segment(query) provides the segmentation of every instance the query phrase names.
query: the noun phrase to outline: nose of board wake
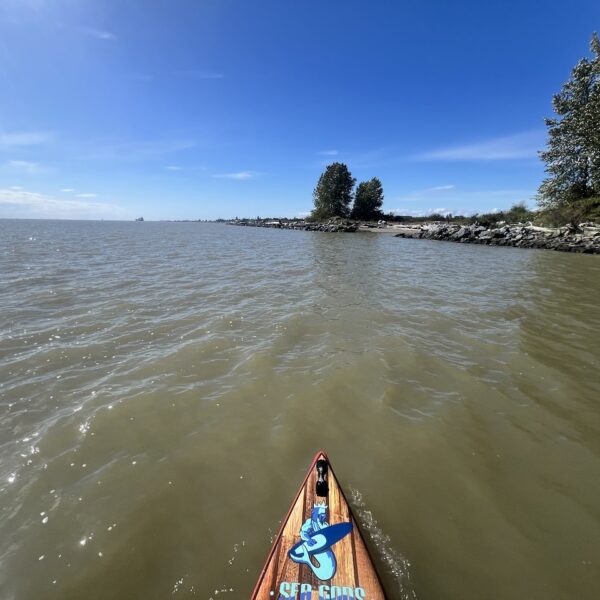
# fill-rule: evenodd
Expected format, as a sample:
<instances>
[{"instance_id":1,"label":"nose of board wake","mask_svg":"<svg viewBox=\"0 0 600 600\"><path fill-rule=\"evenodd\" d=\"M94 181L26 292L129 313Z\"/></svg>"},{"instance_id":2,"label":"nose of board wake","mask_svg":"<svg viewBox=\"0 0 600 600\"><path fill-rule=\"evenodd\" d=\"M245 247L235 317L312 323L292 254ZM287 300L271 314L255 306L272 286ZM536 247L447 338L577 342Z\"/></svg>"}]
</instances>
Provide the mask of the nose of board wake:
<instances>
[{"instance_id":1,"label":"nose of board wake","mask_svg":"<svg viewBox=\"0 0 600 600\"><path fill-rule=\"evenodd\" d=\"M356 521L325 453L320 451L315 457L303 482L300 487L282 524L251 596L251 600L374 600L384 600L386 596Z\"/></svg>"}]
</instances>

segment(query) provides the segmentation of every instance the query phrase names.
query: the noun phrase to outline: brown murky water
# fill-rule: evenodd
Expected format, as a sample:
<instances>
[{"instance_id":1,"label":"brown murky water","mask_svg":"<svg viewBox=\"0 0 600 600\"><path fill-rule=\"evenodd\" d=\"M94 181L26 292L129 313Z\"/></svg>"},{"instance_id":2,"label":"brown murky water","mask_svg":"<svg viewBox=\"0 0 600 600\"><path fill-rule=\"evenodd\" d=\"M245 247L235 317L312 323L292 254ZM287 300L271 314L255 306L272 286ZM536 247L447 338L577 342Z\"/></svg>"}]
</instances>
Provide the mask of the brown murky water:
<instances>
[{"instance_id":1,"label":"brown murky water","mask_svg":"<svg viewBox=\"0 0 600 600\"><path fill-rule=\"evenodd\" d=\"M325 448L360 517L391 598L430 600L596 600L600 586L600 257L408 240L373 234L329 234L238 228L215 224L0 221L0 599L87 599L248 598L278 525L315 451Z\"/></svg>"}]
</instances>

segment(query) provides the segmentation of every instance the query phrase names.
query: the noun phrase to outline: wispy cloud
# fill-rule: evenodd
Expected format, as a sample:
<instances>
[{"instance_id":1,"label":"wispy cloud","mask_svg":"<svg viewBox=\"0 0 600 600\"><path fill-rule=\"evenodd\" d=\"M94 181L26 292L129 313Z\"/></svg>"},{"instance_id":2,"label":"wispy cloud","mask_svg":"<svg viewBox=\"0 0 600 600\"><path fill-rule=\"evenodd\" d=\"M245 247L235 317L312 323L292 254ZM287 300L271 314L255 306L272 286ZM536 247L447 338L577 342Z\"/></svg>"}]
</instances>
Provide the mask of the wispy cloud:
<instances>
[{"instance_id":1,"label":"wispy cloud","mask_svg":"<svg viewBox=\"0 0 600 600\"><path fill-rule=\"evenodd\" d=\"M10 132L0 133L0 148L10 148L24 146L40 145L50 141L53 137L53 133L42 131L27 131L25 132Z\"/></svg>"},{"instance_id":2,"label":"wispy cloud","mask_svg":"<svg viewBox=\"0 0 600 600\"><path fill-rule=\"evenodd\" d=\"M74 188L63 188L59 190L61 191L59 192L70 193L75 191Z\"/></svg>"},{"instance_id":3,"label":"wispy cloud","mask_svg":"<svg viewBox=\"0 0 600 600\"><path fill-rule=\"evenodd\" d=\"M30 191L9 189L0 189L0 212L2 216L16 218L20 217L88 219L101 218L123 218L127 216L124 210L118 205L94 202L88 202L81 200L67 200L57 199L48 195Z\"/></svg>"},{"instance_id":4,"label":"wispy cloud","mask_svg":"<svg viewBox=\"0 0 600 600\"><path fill-rule=\"evenodd\" d=\"M455 188L455 185L449 184L451 185L445 185L437 186L424 190L425 192L429 191L433 192L440 191L445 191L450 190Z\"/></svg>"},{"instance_id":5,"label":"wispy cloud","mask_svg":"<svg viewBox=\"0 0 600 600\"><path fill-rule=\"evenodd\" d=\"M396 201L409 202L413 202L427 199L433 195L436 195L440 193L449 192L457 187L453 184L448 184L446 185L440 185L422 189L416 190L407 194L403 195L396 199Z\"/></svg>"},{"instance_id":6,"label":"wispy cloud","mask_svg":"<svg viewBox=\"0 0 600 600\"><path fill-rule=\"evenodd\" d=\"M437 149L417 155L415 158L419 160L444 161L487 161L535 158L538 151L544 146L545 132L536 130L464 145L458 145Z\"/></svg>"},{"instance_id":7,"label":"wispy cloud","mask_svg":"<svg viewBox=\"0 0 600 600\"><path fill-rule=\"evenodd\" d=\"M241 172L218 174L211 175L215 178L222 178L236 180L246 180L254 178L258 174L254 171L239 171Z\"/></svg>"},{"instance_id":8,"label":"wispy cloud","mask_svg":"<svg viewBox=\"0 0 600 600\"><path fill-rule=\"evenodd\" d=\"M187 70L179 70L174 72L175 75L179 77L184 77L198 79L211 80L215 80L224 79L225 75L220 72L209 71L200 69L191 69Z\"/></svg>"},{"instance_id":9,"label":"wispy cloud","mask_svg":"<svg viewBox=\"0 0 600 600\"><path fill-rule=\"evenodd\" d=\"M80 156L81 159L90 160L144 160L168 154L172 154L193 148L196 144L195 141L187 139L164 139L162 140L147 140L131 142L121 141L112 141L100 140L90 145L88 152L84 151Z\"/></svg>"},{"instance_id":10,"label":"wispy cloud","mask_svg":"<svg viewBox=\"0 0 600 600\"><path fill-rule=\"evenodd\" d=\"M51 172L51 169L43 166L36 162L21 160L10 160L2 165L3 170L30 175L34 175Z\"/></svg>"},{"instance_id":11,"label":"wispy cloud","mask_svg":"<svg viewBox=\"0 0 600 600\"><path fill-rule=\"evenodd\" d=\"M179 172L184 171L188 173L206 172L211 170L209 166L203 165L197 165L191 164L193 165L180 166L182 165L168 165L164 167L167 170L173 172Z\"/></svg>"},{"instance_id":12,"label":"wispy cloud","mask_svg":"<svg viewBox=\"0 0 600 600\"><path fill-rule=\"evenodd\" d=\"M75 197L82 198L94 198L98 195L94 193L80 193L75 195L77 196Z\"/></svg>"},{"instance_id":13,"label":"wispy cloud","mask_svg":"<svg viewBox=\"0 0 600 600\"><path fill-rule=\"evenodd\" d=\"M116 40L116 35L111 32L106 31L93 28L83 27L78 29L78 31L83 34L92 37L96 39L107 41Z\"/></svg>"},{"instance_id":14,"label":"wispy cloud","mask_svg":"<svg viewBox=\"0 0 600 600\"><path fill-rule=\"evenodd\" d=\"M379 167L392 164L399 162L400 159L394 151L387 147L383 147L361 152L344 151L340 152L336 150L327 150L317 153L321 158L317 160L316 166L323 167L331 163L332 158L339 155L343 156L344 163L346 161L351 169L358 168L370 168Z\"/></svg>"}]
</instances>

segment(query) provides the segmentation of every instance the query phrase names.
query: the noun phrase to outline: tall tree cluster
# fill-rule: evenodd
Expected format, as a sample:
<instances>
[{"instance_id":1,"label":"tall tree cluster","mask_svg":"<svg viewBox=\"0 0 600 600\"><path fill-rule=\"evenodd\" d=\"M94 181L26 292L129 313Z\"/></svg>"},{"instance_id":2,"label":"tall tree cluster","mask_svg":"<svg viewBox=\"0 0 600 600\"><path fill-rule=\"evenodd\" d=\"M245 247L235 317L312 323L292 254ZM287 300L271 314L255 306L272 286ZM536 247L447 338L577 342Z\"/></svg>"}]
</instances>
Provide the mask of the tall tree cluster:
<instances>
[{"instance_id":1,"label":"tall tree cluster","mask_svg":"<svg viewBox=\"0 0 600 600\"><path fill-rule=\"evenodd\" d=\"M556 117L545 119L548 130L547 150L540 152L540 157L546 164L545 170L548 175L539 188L538 201L543 208L556 209L565 209L574 208L592 197L600 197L600 40L595 32L590 43L592 59L582 58L573 69L570 78L562 87L561 91L553 97L553 107Z\"/></svg>"},{"instance_id":2,"label":"tall tree cluster","mask_svg":"<svg viewBox=\"0 0 600 600\"><path fill-rule=\"evenodd\" d=\"M327 166L325 170L321 175L313 193L314 207L311 217L318 220L335 217L351 218L367 220L381 217L381 208L383 204L383 188L380 180L375 177L368 181L359 183L355 193L354 188L356 180L351 174L347 166L343 163L336 162Z\"/></svg>"},{"instance_id":3,"label":"tall tree cluster","mask_svg":"<svg viewBox=\"0 0 600 600\"><path fill-rule=\"evenodd\" d=\"M355 195L354 204L351 213L352 218L362 220L368 220L380 217L383 203L383 188L381 182L376 176L368 181L362 182L358 185Z\"/></svg>"},{"instance_id":4,"label":"tall tree cluster","mask_svg":"<svg viewBox=\"0 0 600 600\"><path fill-rule=\"evenodd\" d=\"M336 216L343 217L348 217L350 213L350 205L353 199L353 188L356 181L352 176L347 166L342 163L336 162L327 166L325 171L321 175L313 193L314 203L314 208L312 216L317 219L324 219Z\"/></svg>"}]
</instances>

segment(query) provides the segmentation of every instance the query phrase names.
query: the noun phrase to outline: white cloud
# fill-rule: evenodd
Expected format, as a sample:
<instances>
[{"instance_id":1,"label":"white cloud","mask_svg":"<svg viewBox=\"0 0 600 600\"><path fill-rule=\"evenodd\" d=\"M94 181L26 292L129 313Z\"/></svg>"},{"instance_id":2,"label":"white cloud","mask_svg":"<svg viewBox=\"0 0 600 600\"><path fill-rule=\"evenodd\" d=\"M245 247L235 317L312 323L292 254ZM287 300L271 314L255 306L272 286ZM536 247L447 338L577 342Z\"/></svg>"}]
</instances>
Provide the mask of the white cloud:
<instances>
[{"instance_id":1,"label":"white cloud","mask_svg":"<svg viewBox=\"0 0 600 600\"><path fill-rule=\"evenodd\" d=\"M335 156L339 154L339 151L334 149L330 150L325 150L318 152L319 155L324 156Z\"/></svg>"},{"instance_id":2,"label":"white cloud","mask_svg":"<svg viewBox=\"0 0 600 600\"><path fill-rule=\"evenodd\" d=\"M399 208L391 210L390 212L397 215L406 216L420 217L427 216L434 214L440 214L445 216L449 214L452 214L452 210L444 207L436 207L438 208L418 209L409 209Z\"/></svg>"},{"instance_id":3,"label":"white cloud","mask_svg":"<svg viewBox=\"0 0 600 600\"><path fill-rule=\"evenodd\" d=\"M68 193L76 191L72 188L63 188L59 190L61 191L60 192Z\"/></svg>"},{"instance_id":4,"label":"white cloud","mask_svg":"<svg viewBox=\"0 0 600 600\"><path fill-rule=\"evenodd\" d=\"M240 171L240 172L220 174L214 174L213 177L216 178L223 178L235 180L246 180L256 177L257 173L253 171Z\"/></svg>"},{"instance_id":5,"label":"white cloud","mask_svg":"<svg viewBox=\"0 0 600 600\"><path fill-rule=\"evenodd\" d=\"M40 131L30 131L26 132L22 132L0 133L0 148L9 148L21 146L28 146L44 144L52 139L53 135L52 133Z\"/></svg>"},{"instance_id":6,"label":"white cloud","mask_svg":"<svg viewBox=\"0 0 600 600\"><path fill-rule=\"evenodd\" d=\"M116 35L110 32L93 28L79 28L79 31L83 34L101 40L116 40Z\"/></svg>"},{"instance_id":7,"label":"white cloud","mask_svg":"<svg viewBox=\"0 0 600 600\"><path fill-rule=\"evenodd\" d=\"M93 193L80 193L75 195L77 196L75 197L82 198L95 198L97 195Z\"/></svg>"},{"instance_id":8,"label":"white cloud","mask_svg":"<svg viewBox=\"0 0 600 600\"><path fill-rule=\"evenodd\" d=\"M344 151L341 153L336 150L326 150L319 154L322 158L317 161L316 165L320 167L324 167L328 165L334 156L342 154L346 163L350 166L351 170L358 168L374 168L396 163L399 161L399 158L393 154L389 147L381 147L368 151L356 153L357 152ZM335 152L338 154L331 154Z\"/></svg>"},{"instance_id":9,"label":"white cloud","mask_svg":"<svg viewBox=\"0 0 600 600\"><path fill-rule=\"evenodd\" d=\"M42 12L47 8L48 0L5 0L4 4L12 5L15 8L22 8L36 12ZM19 21L15 16L14 21L19 22Z\"/></svg>"},{"instance_id":10,"label":"white cloud","mask_svg":"<svg viewBox=\"0 0 600 600\"><path fill-rule=\"evenodd\" d=\"M18 191L24 189L20 186L11 186L10 189L13 190Z\"/></svg>"},{"instance_id":11,"label":"white cloud","mask_svg":"<svg viewBox=\"0 0 600 600\"><path fill-rule=\"evenodd\" d=\"M531 190L508 189L490 190L465 189L461 187L458 191L448 190L443 192L443 198L424 190L390 200L400 207L390 211L397 214L417 216L425 216L433 212L469 215L476 213L482 213L493 212L498 205L506 209L518 202L524 202L528 205L532 205L532 199L535 193ZM443 207L434 208L437 201L445 203ZM406 203L410 203L411 208L406 208Z\"/></svg>"},{"instance_id":12,"label":"white cloud","mask_svg":"<svg viewBox=\"0 0 600 600\"><path fill-rule=\"evenodd\" d=\"M167 170L174 171L178 171L182 170L182 167L177 165L169 165L165 167Z\"/></svg>"},{"instance_id":13,"label":"white cloud","mask_svg":"<svg viewBox=\"0 0 600 600\"><path fill-rule=\"evenodd\" d=\"M423 189L417 190L402 196L396 199L396 201L407 202L413 202L421 200L425 200L434 194L442 192L448 192L455 189L456 186L452 184L448 184L446 185L441 185Z\"/></svg>"},{"instance_id":14,"label":"white cloud","mask_svg":"<svg viewBox=\"0 0 600 600\"><path fill-rule=\"evenodd\" d=\"M123 141L108 141L104 140L95 142L89 150L79 157L86 160L143 160L190 149L196 145L195 141L187 139L165 139L163 140L147 140L131 142Z\"/></svg>"},{"instance_id":15,"label":"white cloud","mask_svg":"<svg viewBox=\"0 0 600 600\"><path fill-rule=\"evenodd\" d=\"M437 149L417 155L415 158L419 160L446 161L483 161L524 159L537 157L537 152L545 145L545 133L541 131L531 131L518 134L496 138L471 144L453 146Z\"/></svg>"},{"instance_id":16,"label":"white cloud","mask_svg":"<svg viewBox=\"0 0 600 600\"><path fill-rule=\"evenodd\" d=\"M44 194L22 190L6 189L0 189L0 216L15 218L53 218L74 219L81 218L85 219L104 218L123 218L127 216L121 207L112 204L93 202L87 202L83 200L63 200Z\"/></svg>"},{"instance_id":17,"label":"white cloud","mask_svg":"<svg viewBox=\"0 0 600 600\"><path fill-rule=\"evenodd\" d=\"M433 192L438 191L445 191L450 190L455 188L455 185L440 185L442 186L437 186L430 188L424 191L429 191Z\"/></svg>"},{"instance_id":18,"label":"white cloud","mask_svg":"<svg viewBox=\"0 0 600 600\"><path fill-rule=\"evenodd\" d=\"M43 173L47 173L51 170L42 166L36 162L21 160L10 160L2 165L2 168L9 171L23 173L29 175L34 175Z\"/></svg>"}]
</instances>

